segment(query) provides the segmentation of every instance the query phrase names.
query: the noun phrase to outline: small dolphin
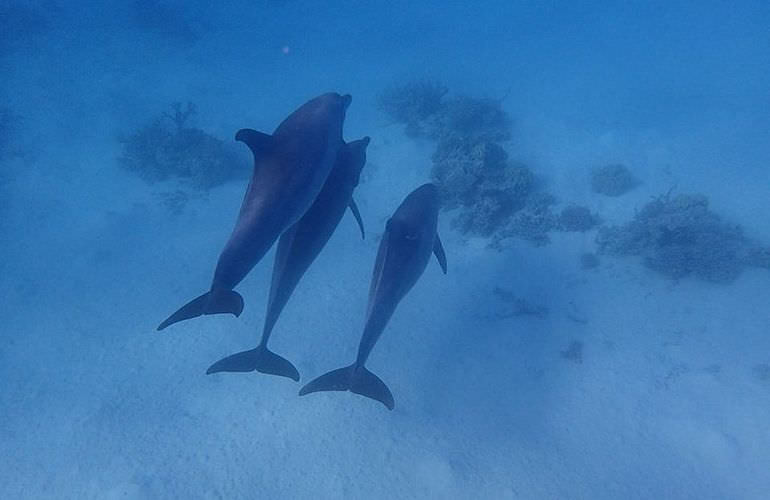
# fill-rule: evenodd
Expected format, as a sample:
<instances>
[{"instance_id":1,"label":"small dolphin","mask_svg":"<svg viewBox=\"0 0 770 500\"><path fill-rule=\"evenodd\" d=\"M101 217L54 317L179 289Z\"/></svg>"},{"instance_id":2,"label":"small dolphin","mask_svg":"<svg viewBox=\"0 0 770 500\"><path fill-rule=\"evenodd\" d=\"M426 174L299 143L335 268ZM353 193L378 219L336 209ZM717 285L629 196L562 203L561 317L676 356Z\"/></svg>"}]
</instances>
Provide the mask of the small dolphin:
<instances>
[{"instance_id":1,"label":"small dolphin","mask_svg":"<svg viewBox=\"0 0 770 500\"><path fill-rule=\"evenodd\" d=\"M354 188L358 185L361 171L366 162L366 151L370 138L366 137L340 147L336 162L318 197L302 218L281 236L277 247L265 322L260 343L256 348L231 355L216 362L207 370L207 374L222 372L247 372L255 370L263 373L284 376L299 381L299 374L292 363L267 349L267 344L276 321L301 278L328 241L349 206L356 219L364 238L364 229L360 214L352 196Z\"/></svg>"},{"instance_id":2,"label":"small dolphin","mask_svg":"<svg viewBox=\"0 0 770 500\"><path fill-rule=\"evenodd\" d=\"M239 316L243 308L243 298L233 290L268 251L281 233L301 218L319 194L334 164L338 150L343 143L342 130L346 110L352 100L351 96L328 93L310 100L288 116L271 135L248 129L239 130L234 139L244 142L254 154L254 171L243 200L233 232L219 257L210 291L192 300L160 324L156 330L162 330L173 323L207 314L229 313Z\"/></svg>"},{"instance_id":3,"label":"small dolphin","mask_svg":"<svg viewBox=\"0 0 770 500\"><path fill-rule=\"evenodd\" d=\"M349 366L326 373L307 384L299 392L299 396L320 391L349 391L380 401L391 411L394 407L394 400L391 392L382 380L364 367L370 353L402 298L407 294L424 272L431 254L435 255L444 273L447 272L446 256L437 231L439 196L437 186L429 183L421 186L408 195L387 223L385 232L379 246L370 287L366 321L355 362Z\"/></svg>"}]
</instances>

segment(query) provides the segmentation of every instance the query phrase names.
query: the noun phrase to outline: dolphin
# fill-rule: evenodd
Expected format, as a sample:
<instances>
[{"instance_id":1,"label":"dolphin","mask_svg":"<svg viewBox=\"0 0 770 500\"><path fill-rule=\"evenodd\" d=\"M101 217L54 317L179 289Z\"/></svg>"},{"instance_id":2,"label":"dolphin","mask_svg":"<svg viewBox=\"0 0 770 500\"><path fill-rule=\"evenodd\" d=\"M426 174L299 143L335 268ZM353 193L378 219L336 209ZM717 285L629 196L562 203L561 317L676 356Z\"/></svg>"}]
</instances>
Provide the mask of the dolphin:
<instances>
[{"instance_id":1,"label":"dolphin","mask_svg":"<svg viewBox=\"0 0 770 500\"><path fill-rule=\"evenodd\" d=\"M436 185L429 183L421 186L408 195L388 221L378 250L370 287L366 320L356 359L352 365L329 372L308 383L299 392L299 396L320 391L349 391L381 402L391 411L394 407L394 400L391 392L384 382L366 368L365 364L372 350L399 303L415 284L423 273L433 252L445 275L447 271L446 255L437 232L437 225L439 206L439 194Z\"/></svg>"},{"instance_id":2,"label":"dolphin","mask_svg":"<svg viewBox=\"0 0 770 500\"><path fill-rule=\"evenodd\" d=\"M218 260L210 290L183 306L160 324L156 330L161 330L177 322L208 314L229 313L239 316L243 308L243 299L234 289L267 252L282 233L301 218L319 194L334 164L337 153L342 144L342 129L346 111L352 99L350 95L326 93L309 101L288 116L271 135L248 129L240 129L234 138L246 144L254 155L254 171L246 191L235 226Z\"/></svg>"},{"instance_id":3,"label":"dolphin","mask_svg":"<svg viewBox=\"0 0 770 500\"><path fill-rule=\"evenodd\" d=\"M298 382L300 377L298 372L291 362L269 350L267 344L276 321L301 278L329 240L349 206L364 238L364 228L357 206L352 196L354 188L358 185L361 171L366 162L366 149L370 141L369 136L359 140L348 143L339 150L335 164L318 197L311 207L297 223L283 233L279 240L275 257L267 310L261 341L256 348L231 355L216 362L207 370L207 374L222 372L245 372L254 371L291 378Z\"/></svg>"}]
</instances>

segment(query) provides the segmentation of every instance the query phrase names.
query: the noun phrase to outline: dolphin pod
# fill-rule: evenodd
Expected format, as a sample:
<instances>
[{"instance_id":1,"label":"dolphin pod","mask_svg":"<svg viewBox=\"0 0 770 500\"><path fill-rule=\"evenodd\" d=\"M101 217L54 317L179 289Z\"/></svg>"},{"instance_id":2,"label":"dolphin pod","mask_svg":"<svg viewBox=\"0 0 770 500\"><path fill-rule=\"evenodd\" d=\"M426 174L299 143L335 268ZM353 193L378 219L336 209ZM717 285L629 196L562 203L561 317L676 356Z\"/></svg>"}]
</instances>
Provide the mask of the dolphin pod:
<instances>
[{"instance_id":1,"label":"dolphin pod","mask_svg":"<svg viewBox=\"0 0 770 500\"><path fill-rule=\"evenodd\" d=\"M366 161L366 149L370 140L368 136L360 140L351 142L340 148L335 164L315 202L299 221L286 231L280 238L276 252L267 309L261 341L256 348L231 355L215 363L207 370L207 374L222 372L246 372L255 370L264 373L288 377L298 381L299 373L289 361L268 350L267 344L276 321L301 278L330 238L349 206L358 223L363 237L364 229L360 214L352 197L353 191L358 184L361 171Z\"/></svg>"},{"instance_id":2,"label":"dolphin pod","mask_svg":"<svg viewBox=\"0 0 770 500\"><path fill-rule=\"evenodd\" d=\"M352 99L350 95L327 93L310 100L288 116L271 135L248 129L239 130L235 138L248 146L254 155L254 170L231 235L219 257L210 290L183 306L160 324L156 330L161 330L177 322L208 314L229 313L239 317L244 305L242 297L234 289L260 260L284 231L302 217L319 194L330 172L342 142L342 129L346 110Z\"/></svg>"},{"instance_id":3,"label":"dolphin pod","mask_svg":"<svg viewBox=\"0 0 770 500\"><path fill-rule=\"evenodd\" d=\"M300 380L299 373L291 362L268 349L267 345L277 320L302 277L331 237L349 207L364 238L364 226L353 195L365 163L369 137L347 143L343 141L342 129L351 96L327 92L309 101L290 114L271 135L243 128L234 137L248 146L254 157L254 169L233 230L219 257L210 289L177 310L156 328L160 331L175 323L204 315L227 313L239 316L244 308L243 298L234 289L278 240L265 319L258 347L228 356L211 365L206 373L255 371ZM300 395L323 391L350 391L381 402L391 411L394 407L394 399L388 386L364 366L370 354L398 305L420 278L434 253L445 275L447 271L446 256L437 232L439 197L436 185L424 184L409 194L387 222L374 265L364 329L355 363L316 378L301 389Z\"/></svg>"},{"instance_id":4,"label":"dolphin pod","mask_svg":"<svg viewBox=\"0 0 770 500\"><path fill-rule=\"evenodd\" d=\"M437 229L439 202L438 188L430 183L421 186L408 195L386 224L386 229L379 246L371 281L365 325L355 362L349 366L328 372L305 385L299 392L300 396L319 391L349 391L381 402L391 411L394 407L394 399L387 385L364 366L368 357L399 303L416 283L425 270L431 254L435 254L444 274L447 270L446 256Z\"/></svg>"}]
</instances>

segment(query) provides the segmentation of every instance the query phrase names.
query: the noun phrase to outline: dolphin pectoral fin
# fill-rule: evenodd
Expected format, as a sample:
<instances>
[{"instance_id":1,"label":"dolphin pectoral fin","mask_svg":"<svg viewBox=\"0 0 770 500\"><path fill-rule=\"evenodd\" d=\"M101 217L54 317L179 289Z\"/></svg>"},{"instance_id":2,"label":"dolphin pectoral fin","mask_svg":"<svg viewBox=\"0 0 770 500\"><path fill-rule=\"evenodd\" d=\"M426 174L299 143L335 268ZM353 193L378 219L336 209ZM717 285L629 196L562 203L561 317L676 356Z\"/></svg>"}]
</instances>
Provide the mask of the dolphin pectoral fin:
<instances>
[{"instance_id":1,"label":"dolphin pectoral fin","mask_svg":"<svg viewBox=\"0 0 770 500\"><path fill-rule=\"evenodd\" d=\"M331 371L315 379L306 385L300 390L299 395L301 396L315 392L328 391L344 391L348 390L352 392L380 402L390 410L394 409L394 399L390 390L382 380L363 366L353 365Z\"/></svg>"},{"instance_id":2,"label":"dolphin pectoral fin","mask_svg":"<svg viewBox=\"0 0 770 500\"><path fill-rule=\"evenodd\" d=\"M157 328L157 331L161 331L172 324L204 315L230 313L237 317L241 314L244 304L242 297L236 292L232 290L217 290L212 292L208 292L194 299L183 306L160 324Z\"/></svg>"},{"instance_id":3,"label":"dolphin pectoral fin","mask_svg":"<svg viewBox=\"0 0 770 500\"><path fill-rule=\"evenodd\" d=\"M357 222L361 232L362 239L365 239L365 232L363 223L362 218L356 203L354 199L351 198L349 205L349 207Z\"/></svg>"},{"instance_id":4,"label":"dolphin pectoral fin","mask_svg":"<svg viewBox=\"0 0 770 500\"><path fill-rule=\"evenodd\" d=\"M433 251L441 267L444 274L447 274L447 264L446 255L442 244L438 234L436 234Z\"/></svg>"},{"instance_id":5,"label":"dolphin pectoral fin","mask_svg":"<svg viewBox=\"0 0 770 500\"><path fill-rule=\"evenodd\" d=\"M244 372L257 371L261 373L286 377L299 382L300 377L298 371L291 362L263 347L257 347L257 348L237 353L222 359L213 364L207 369L206 374L225 372Z\"/></svg>"},{"instance_id":6,"label":"dolphin pectoral fin","mask_svg":"<svg viewBox=\"0 0 770 500\"><path fill-rule=\"evenodd\" d=\"M273 141L273 136L251 129L241 129L236 133L235 140L237 141L244 142L252 152L255 158L261 157L272 149Z\"/></svg>"}]
</instances>

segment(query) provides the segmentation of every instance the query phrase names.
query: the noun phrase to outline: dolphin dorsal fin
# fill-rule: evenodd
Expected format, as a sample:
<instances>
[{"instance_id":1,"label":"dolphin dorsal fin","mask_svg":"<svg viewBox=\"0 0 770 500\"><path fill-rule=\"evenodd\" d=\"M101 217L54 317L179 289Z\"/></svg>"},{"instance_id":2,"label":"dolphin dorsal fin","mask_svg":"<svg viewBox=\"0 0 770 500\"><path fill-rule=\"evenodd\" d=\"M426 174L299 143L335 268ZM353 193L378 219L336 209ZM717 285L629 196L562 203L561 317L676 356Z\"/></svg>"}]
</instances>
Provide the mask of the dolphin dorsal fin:
<instances>
[{"instance_id":1,"label":"dolphin dorsal fin","mask_svg":"<svg viewBox=\"0 0 770 500\"><path fill-rule=\"evenodd\" d=\"M245 143L253 153L255 159L262 157L272 149L273 145L273 136L251 129L241 129L236 133L235 140Z\"/></svg>"},{"instance_id":2,"label":"dolphin dorsal fin","mask_svg":"<svg viewBox=\"0 0 770 500\"><path fill-rule=\"evenodd\" d=\"M357 222L361 232L362 239L365 239L365 232L363 223L362 218L356 203L354 199L351 198L349 205L349 207Z\"/></svg>"},{"instance_id":3,"label":"dolphin dorsal fin","mask_svg":"<svg viewBox=\"0 0 770 500\"><path fill-rule=\"evenodd\" d=\"M441 267L444 274L447 274L447 264L446 255L442 244L438 234L436 234L433 251Z\"/></svg>"}]
</instances>

